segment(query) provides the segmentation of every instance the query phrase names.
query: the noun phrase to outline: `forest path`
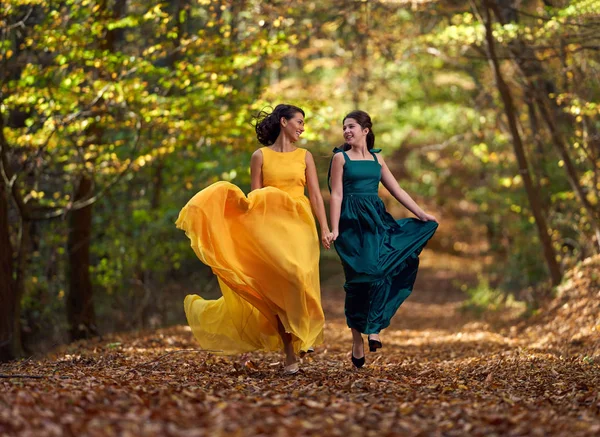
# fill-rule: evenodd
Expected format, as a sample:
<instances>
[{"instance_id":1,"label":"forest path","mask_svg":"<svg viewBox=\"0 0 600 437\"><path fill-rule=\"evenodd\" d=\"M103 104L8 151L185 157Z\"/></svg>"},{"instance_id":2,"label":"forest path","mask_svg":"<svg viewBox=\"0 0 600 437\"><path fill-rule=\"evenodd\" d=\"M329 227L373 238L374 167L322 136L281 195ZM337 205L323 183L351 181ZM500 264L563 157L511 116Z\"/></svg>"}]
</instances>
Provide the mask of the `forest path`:
<instances>
[{"instance_id":1,"label":"forest path","mask_svg":"<svg viewBox=\"0 0 600 437\"><path fill-rule=\"evenodd\" d=\"M323 301L327 316L324 344L303 360L300 374L283 377L280 353L254 353L245 357L218 357L198 350L189 329L183 326L136 334L110 335L100 339L73 344L39 361L27 360L0 365L0 435L41 436L184 436L309 435L330 436L457 435L598 435L600 431L600 366L567 352L536 346L536 339L513 327L510 314L497 314L494 322L486 322L460 309L464 298L459 284L475 280L465 260L443 262L439 256L425 252L415 291L401 308L390 327L382 333L383 350L367 355L367 365L359 370L352 367L349 357L351 337L343 316L342 277L334 272L323 286Z\"/></svg>"}]
</instances>

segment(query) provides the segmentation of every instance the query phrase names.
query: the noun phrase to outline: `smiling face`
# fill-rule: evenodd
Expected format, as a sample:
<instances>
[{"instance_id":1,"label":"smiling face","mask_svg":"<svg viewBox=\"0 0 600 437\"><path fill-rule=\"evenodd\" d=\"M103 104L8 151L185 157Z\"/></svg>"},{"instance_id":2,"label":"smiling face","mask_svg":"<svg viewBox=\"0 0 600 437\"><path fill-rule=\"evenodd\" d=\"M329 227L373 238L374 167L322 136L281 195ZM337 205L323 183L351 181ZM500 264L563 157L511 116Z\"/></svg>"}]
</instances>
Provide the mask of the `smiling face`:
<instances>
[{"instance_id":1,"label":"smiling face","mask_svg":"<svg viewBox=\"0 0 600 437\"><path fill-rule=\"evenodd\" d=\"M281 133L287 137L292 143L296 142L304 131L304 117L301 112L296 112L289 120L284 117L282 117L280 121L281 125Z\"/></svg>"},{"instance_id":2,"label":"smiling face","mask_svg":"<svg viewBox=\"0 0 600 437\"><path fill-rule=\"evenodd\" d=\"M369 129L365 128L363 129L359 123L355 119L351 118L345 118L343 125L343 133L345 142L351 146L357 146L362 144L366 144L366 139Z\"/></svg>"}]
</instances>

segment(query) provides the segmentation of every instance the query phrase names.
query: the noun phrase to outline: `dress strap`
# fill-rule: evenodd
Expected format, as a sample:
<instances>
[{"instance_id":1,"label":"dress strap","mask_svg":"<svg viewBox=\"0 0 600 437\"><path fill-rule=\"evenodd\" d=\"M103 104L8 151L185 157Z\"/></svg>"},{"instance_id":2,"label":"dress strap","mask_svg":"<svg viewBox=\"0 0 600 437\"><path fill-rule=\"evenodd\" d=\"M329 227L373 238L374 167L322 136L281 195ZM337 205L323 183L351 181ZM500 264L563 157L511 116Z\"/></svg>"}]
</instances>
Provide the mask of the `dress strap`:
<instances>
[{"instance_id":1,"label":"dress strap","mask_svg":"<svg viewBox=\"0 0 600 437\"><path fill-rule=\"evenodd\" d=\"M333 159L337 153L342 152L344 155L346 161L348 161L348 157L343 149L336 147L333 149L333 153L329 166L327 180L329 191L330 193L331 191L331 185L330 181L331 175L331 171Z\"/></svg>"},{"instance_id":2,"label":"dress strap","mask_svg":"<svg viewBox=\"0 0 600 437\"><path fill-rule=\"evenodd\" d=\"M381 151L381 149L370 149L370 153L373 155L374 159L377 163L379 163L379 159L377 157L376 153L380 153Z\"/></svg>"}]
</instances>

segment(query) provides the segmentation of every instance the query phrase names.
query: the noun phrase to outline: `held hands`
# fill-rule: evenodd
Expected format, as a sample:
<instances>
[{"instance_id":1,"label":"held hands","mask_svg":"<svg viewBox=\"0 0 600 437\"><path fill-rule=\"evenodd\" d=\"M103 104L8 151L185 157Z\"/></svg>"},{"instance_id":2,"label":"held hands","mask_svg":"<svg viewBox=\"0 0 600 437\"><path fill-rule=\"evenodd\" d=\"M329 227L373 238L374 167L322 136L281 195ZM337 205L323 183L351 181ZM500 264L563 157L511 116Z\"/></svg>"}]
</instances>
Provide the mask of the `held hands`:
<instances>
[{"instance_id":1,"label":"held hands","mask_svg":"<svg viewBox=\"0 0 600 437\"><path fill-rule=\"evenodd\" d=\"M336 241L337 237L339 236L339 230L335 229L331 232L331 241Z\"/></svg>"},{"instance_id":2,"label":"held hands","mask_svg":"<svg viewBox=\"0 0 600 437\"><path fill-rule=\"evenodd\" d=\"M335 240L334 235L333 233L328 230L330 229L325 229L327 230L322 230L321 235L321 241L323 245L324 248L328 250L331 246L331 243Z\"/></svg>"}]
</instances>

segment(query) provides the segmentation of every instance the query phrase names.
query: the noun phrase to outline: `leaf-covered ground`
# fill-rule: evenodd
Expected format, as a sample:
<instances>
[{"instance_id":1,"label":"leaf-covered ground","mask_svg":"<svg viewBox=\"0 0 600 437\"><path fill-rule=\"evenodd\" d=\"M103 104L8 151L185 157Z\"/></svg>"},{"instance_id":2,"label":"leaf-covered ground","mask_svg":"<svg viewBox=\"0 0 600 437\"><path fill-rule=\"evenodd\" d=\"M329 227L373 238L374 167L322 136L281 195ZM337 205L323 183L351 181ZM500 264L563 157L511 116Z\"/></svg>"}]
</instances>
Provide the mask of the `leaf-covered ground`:
<instances>
[{"instance_id":1,"label":"leaf-covered ground","mask_svg":"<svg viewBox=\"0 0 600 437\"><path fill-rule=\"evenodd\" d=\"M460 310L462 295L453 287L457 272L423 265L415 292L399 311L391 328L383 333L384 350L367 356L367 367L356 371L349 360L350 336L343 318L343 293L331 282L324 284L323 297L327 314L326 343L303 360L301 374L282 377L281 355L256 353L241 357L218 357L198 350L188 329L183 326L143 333L106 336L102 339L70 345L44 359L19 361L0 366L0 435L45 436L198 436L293 435L372 436L413 435L600 435L600 278L600 258L594 258L570 274L556 299L550 301L540 314L524 322L507 313L481 319Z\"/></svg>"}]
</instances>

